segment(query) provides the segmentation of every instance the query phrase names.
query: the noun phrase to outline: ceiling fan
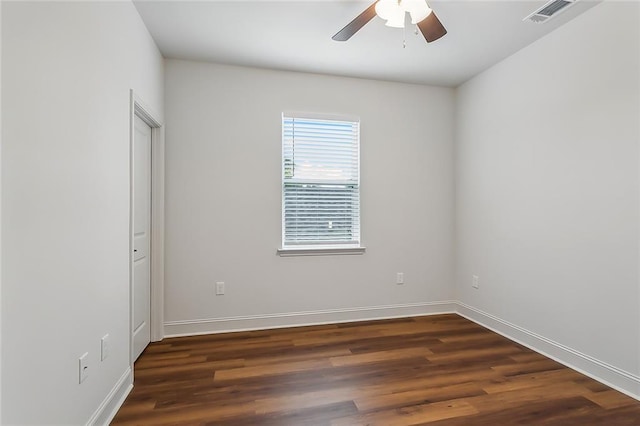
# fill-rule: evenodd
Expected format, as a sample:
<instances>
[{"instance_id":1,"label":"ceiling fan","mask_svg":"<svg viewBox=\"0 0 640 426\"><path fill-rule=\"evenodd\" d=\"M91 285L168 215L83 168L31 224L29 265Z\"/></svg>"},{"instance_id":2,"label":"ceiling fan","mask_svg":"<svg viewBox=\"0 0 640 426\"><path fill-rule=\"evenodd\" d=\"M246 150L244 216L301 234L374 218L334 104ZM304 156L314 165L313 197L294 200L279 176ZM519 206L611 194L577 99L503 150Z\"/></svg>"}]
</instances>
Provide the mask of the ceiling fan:
<instances>
[{"instance_id":1,"label":"ceiling fan","mask_svg":"<svg viewBox=\"0 0 640 426\"><path fill-rule=\"evenodd\" d=\"M427 42L432 42L439 39L448 32L428 5L425 0L377 0L347 25L331 38L336 41L345 41L349 39L366 24L373 19L376 15L387 21L386 25L391 27L404 28L405 18L406 13L409 13L413 24L416 24L422 34Z\"/></svg>"}]
</instances>

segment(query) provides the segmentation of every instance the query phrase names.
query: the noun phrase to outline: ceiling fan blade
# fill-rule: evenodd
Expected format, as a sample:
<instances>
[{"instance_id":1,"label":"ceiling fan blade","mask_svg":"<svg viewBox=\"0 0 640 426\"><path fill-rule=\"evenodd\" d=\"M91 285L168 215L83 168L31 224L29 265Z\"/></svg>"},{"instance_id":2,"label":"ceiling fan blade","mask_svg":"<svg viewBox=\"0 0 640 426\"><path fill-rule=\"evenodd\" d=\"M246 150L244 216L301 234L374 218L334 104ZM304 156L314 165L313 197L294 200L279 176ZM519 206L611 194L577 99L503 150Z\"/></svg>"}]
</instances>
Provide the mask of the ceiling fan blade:
<instances>
[{"instance_id":1,"label":"ceiling fan blade","mask_svg":"<svg viewBox=\"0 0 640 426\"><path fill-rule=\"evenodd\" d=\"M366 24L372 19L376 16L375 7L376 1L364 11L342 29L332 37L333 40L338 41L345 41L349 39Z\"/></svg>"},{"instance_id":2,"label":"ceiling fan blade","mask_svg":"<svg viewBox=\"0 0 640 426\"><path fill-rule=\"evenodd\" d=\"M440 38L445 35L447 31L442 24L433 11L429 16L422 21L417 24L417 25L427 42L432 42Z\"/></svg>"}]
</instances>

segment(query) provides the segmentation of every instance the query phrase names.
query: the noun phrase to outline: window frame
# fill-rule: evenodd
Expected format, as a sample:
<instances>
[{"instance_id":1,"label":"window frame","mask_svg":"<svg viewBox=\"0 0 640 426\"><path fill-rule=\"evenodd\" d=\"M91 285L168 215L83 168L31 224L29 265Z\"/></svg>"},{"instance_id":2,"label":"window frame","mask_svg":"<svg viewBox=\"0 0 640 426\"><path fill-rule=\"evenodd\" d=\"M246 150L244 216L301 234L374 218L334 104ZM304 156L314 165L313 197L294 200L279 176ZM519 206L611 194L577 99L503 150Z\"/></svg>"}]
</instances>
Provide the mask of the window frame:
<instances>
[{"instance_id":1,"label":"window frame","mask_svg":"<svg viewBox=\"0 0 640 426\"><path fill-rule=\"evenodd\" d=\"M361 125L360 117L355 116L317 113L284 111L281 115L281 138L280 142L281 148L280 158L281 176L281 237L280 246L277 250L278 256L302 256L335 255L359 255L364 254L366 249L362 243L361 187L361 173L360 123ZM358 123L357 156L358 160L357 169L358 178L357 182L358 198L358 213L359 241L355 242L347 242L336 244L322 244L321 242L305 245L301 244L289 245L285 245L285 234L286 230L285 217L286 213L285 208L285 125L285 119L296 119L353 122Z\"/></svg>"}]
</instances>

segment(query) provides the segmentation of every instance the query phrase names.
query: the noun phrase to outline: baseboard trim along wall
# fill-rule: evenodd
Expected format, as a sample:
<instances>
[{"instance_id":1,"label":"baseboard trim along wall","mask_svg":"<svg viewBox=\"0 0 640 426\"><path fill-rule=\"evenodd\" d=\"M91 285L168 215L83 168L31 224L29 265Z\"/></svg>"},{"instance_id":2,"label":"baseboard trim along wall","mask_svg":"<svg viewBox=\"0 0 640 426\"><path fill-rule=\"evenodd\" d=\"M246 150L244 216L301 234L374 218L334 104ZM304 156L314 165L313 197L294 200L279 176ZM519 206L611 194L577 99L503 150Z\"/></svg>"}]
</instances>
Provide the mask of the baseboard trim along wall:
<instances>
[{"instance_id":1,"label":"baseboard trim along wall","mask_svg":"<svg viewBox=\"0 0 640 426\"><path fill-rule=\"evenodd\" d=\"M164 337L172 337L267 329L350 322L416 316L451 313L456 312L456 301L439 301L432 302L353 308L274 314L181 321L164 322Z\"/></svg>"},{"instance_id":2,"label":"baseboard trim along wall","mask_svg":"<svg viewBox=\"0 0 640 426\"><path fill-rule=\"evenodd\" d=\"M116 383L110 392L86 424L89 426L98 425L98 426L107 425L111 422L123 404L126 398L133 388L133 379L132 370L129 366Z\"/></svg>"},{"instance_id":3,"label":"baseboard trim along wall","mask_svg":"<svg viewBox=\"0 0 640 426\"><path fill-rule=\"evenodd\" d=\"M625 371L573 349L492 315L457 301L457 313L462 316L507 338L548 357L568 367L592 378L635 399L640 400L640 377Z\"/></svg>"}]
</instances>

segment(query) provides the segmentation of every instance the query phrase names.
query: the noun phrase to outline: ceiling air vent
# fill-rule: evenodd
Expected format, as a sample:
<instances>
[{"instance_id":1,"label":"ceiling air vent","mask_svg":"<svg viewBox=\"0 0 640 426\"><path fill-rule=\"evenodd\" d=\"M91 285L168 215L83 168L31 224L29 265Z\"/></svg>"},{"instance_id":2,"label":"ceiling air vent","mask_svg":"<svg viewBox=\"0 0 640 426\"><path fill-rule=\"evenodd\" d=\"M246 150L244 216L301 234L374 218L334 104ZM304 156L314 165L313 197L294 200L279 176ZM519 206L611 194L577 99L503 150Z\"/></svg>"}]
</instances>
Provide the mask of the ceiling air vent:
<instances>
[{"instance_id":1,"label":"ceiling air vent","mask_svg":"<svg viewBox=\"0 0 640 426\"><path fill-rule=\"evenodd\" d=\"M560 13L579 0L551 0L531 14L524 18L523 21L531 21L537 23L542 23L547 21Z\"/></svg>"}]
</instances>

